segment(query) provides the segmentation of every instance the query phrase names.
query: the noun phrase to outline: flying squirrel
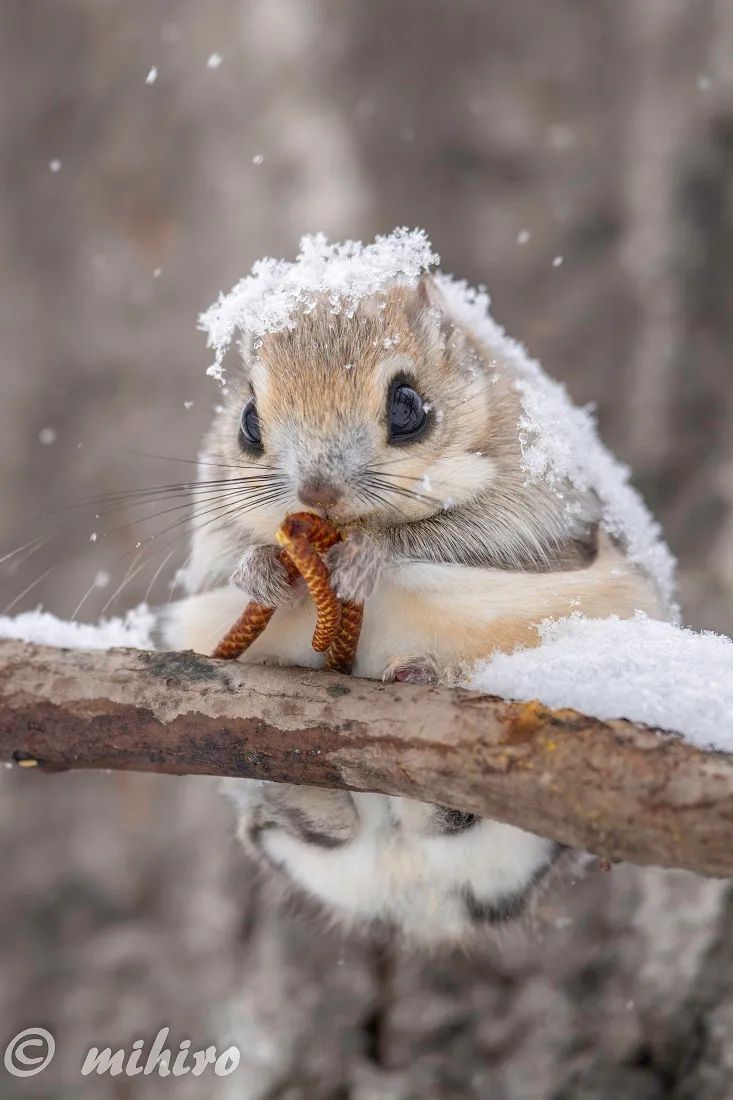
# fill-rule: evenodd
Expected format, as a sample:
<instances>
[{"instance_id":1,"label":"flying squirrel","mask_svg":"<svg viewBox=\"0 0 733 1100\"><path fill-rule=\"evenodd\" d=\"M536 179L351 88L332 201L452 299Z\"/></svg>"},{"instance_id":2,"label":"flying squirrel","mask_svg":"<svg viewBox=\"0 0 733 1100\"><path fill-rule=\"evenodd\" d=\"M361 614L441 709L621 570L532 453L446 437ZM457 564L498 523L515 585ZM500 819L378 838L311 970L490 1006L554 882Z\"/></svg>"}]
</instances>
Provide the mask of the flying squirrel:
<instances>
[{"instance_id":1,"label":"flying squirrel","mask_svg":"<svg viewBox=\"0 0 733 1100\"><path fill-rule=\"evenodd\" d=\"M357 676L412 682L455 682L457 669L497 652L538 644L540 622L570 614L667 617L651 578L627 558L623 545L602 529L600 502L593 492L528 477L522 463L520 393L499 349L485 347L475 333L455 322L436 279L426 274L413 286L395 282L340 313L326 294L298 312L289 327L241 342L241 356L201 452L200 479L225 478L216 520L194 529L186 582L189 595L170 608L163 631L167 645L210 652L249 598L278 609L268 628L240 659L250 662L319 666L324 658L310 647L315 613L302 585L291 586L274 537L286 513L306 509L325 515L346 537L327 553L332 582L340 599L365 601L363 628L353 671ZM509 825L398 797L237 780L230 783L244 845L349 926L381 921L422 945L471 942L487 928L518 918L563 852L561 845Z\"/></svg>"}]
</instances>

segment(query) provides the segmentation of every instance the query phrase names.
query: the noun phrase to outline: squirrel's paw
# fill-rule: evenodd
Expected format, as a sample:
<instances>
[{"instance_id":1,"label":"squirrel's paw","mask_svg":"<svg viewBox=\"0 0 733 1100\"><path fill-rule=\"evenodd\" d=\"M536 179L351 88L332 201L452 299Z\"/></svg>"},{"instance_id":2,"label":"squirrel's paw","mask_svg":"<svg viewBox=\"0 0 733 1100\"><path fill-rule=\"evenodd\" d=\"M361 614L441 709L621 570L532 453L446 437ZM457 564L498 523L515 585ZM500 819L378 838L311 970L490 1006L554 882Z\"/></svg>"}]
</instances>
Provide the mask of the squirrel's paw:
<instances>
[{"instance_id":1,"label":"squirrel's paw","mask_svg":"<svg viewBox=\"0 0 733 1100\"><path fill-rule=\"evenodd\" d=\"M339 600L361 603L372 594L376 586L385 558L384 551L369 533L362 529L358 528L348 534L345 540L332 547L326 555L326 562L330 571L331 584Z\"/></svg>"},{"instance_id":2,"label":"squirrel's paw","mask_svg":"<svg viewBox=\"0 0 733 1100\"><path fill-rule=\"evenodd\" d=\"M387 682L401 682L415 684L437 684L440 679L440 671L437 664L433 658L427 655L414 656L402 656L394 657L388 664L382 674L382 681Z\"/></svg>"},{"instance_id":3,"label":"squirrel's paw","mask_svg":"<svg viewBox=\"0 0 733 1100\"><path fill-rule=\"evenodd\" d=\"M230 577L230 582L244 591L253 600L266 607L280 607L292 604L301 594L301 585L290 585L288 572L279 559L280 551L278 547L273 545L262 545L249 548Z\"/></svg>"}]
</instances>

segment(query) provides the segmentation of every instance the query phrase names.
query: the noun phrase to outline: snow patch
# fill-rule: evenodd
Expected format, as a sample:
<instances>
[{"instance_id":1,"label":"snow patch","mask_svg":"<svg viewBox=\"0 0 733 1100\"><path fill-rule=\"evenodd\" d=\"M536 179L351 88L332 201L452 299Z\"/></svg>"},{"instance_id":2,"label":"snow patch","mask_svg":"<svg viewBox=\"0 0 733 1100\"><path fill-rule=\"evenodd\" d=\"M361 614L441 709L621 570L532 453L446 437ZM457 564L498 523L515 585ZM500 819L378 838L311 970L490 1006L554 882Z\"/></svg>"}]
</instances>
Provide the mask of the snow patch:
<instances>
[{"instance_id":1,"label":"snow patch","mask_svg":"<svg viewBox=\"0 0 733 1100\"><path fill-rule=\"evenodd\" d=\"M215 359L208 372L215 377L223 379L222 360L233 339L246 332L258 340L267 333L291 326L299 308L313 309L320 294L328 295L334 314L344 310L351 315L362 299L384 290L397 279L414 284L422 272L439 261L424 231L402 228L387 236L378 236L373 243L365 245L355 240L332 245L323 234L304 236L300 243L300 251L294 262L265 258L254 264L251 273L238 282L228 294L220 294L219 298L199 319L199 327L208 334L208 346L214 349Z\"/></svg>"},{"instance_id":2,"label":"snow patch","mask_svg":"<svg viewBox=\"0 0 733 1100\"><path fill-rule=\"evenodd\" d=\"M533 649L521 649L509 654L495 654L489 661L475 666L470 685L474 689L509 698L525 700L537 699L551 707L569 707L601 719L622 718L682 734L687 741L701 748L733 752L733 641L725 636L679 628L637 612L633 619L588 619L576 613L562 620L544 622L540 628L541 645Z\"/></svg>"},{"instance_id":3,"label":"snow patch","mask_svg":"<svg viewBox=\"0 0 733 1100\"><path fill-rule=\"evenodd\" d=\"M12 638L31 643L75 649L103 650L118 647L153 649L152 634L156 618L144 603L120 617L102 619L96 624L64 621L50 613L39 609L23 613L15 617L0 616L0 638Z\"/></svg>"}]
</instances>

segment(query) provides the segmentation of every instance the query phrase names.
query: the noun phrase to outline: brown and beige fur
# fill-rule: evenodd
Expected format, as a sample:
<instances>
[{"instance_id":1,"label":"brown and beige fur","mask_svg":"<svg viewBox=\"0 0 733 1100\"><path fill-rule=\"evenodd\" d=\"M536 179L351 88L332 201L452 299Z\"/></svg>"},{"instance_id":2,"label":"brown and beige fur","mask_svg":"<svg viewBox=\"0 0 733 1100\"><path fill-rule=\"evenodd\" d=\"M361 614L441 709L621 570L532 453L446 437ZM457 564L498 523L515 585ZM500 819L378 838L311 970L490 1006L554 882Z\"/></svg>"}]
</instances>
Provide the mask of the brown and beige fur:
<instances>
[{"instance_id":1,"label":"brown and beige fur","mask_svg":"<svg viewBox=\"0 0 733 1100\"><path fill-rule=\"evenodd\" d=\"M536 644L540 622L577 611L589 616L663 614L652 583L624 557L623 548L599 528L599 501L566 485L561 496L548 484L527 482L519 439L520 397L499 354L453 323L433 281L425 277L416 289L397 286L360 304L352 316L324 302L297 317L292 328L268 335L257 348L248 344L204 447L203 459L232 473L231 510L194 534L187 577L190 595L175 607L166 630L169 643L208 652L241 611L245 594L280 607L266 631L242 660L319 666L323 659L309 647L315 612L301 589L289 590L276 559L275 532L287 512L312 506L319 494L339 496L325 510L347 537L329 556L336 586L343 597L366 598L363 629L354 674L379 678L455 677L457 668L500 650ZM559 852L556 845L513 828L383 796L239 784L240 833L249 845L345 920L384 919L422 942L462 939L482 925L514 917ZM430 406L430 428L423 438L400 448L388 443L385 423L388 386L395 375L405 376ZM262 455L243 454L237 441L241 405L255 395L264 448ZM244 476L258 478L243 487L233 479Z\"/></svg>"}]
</instances>

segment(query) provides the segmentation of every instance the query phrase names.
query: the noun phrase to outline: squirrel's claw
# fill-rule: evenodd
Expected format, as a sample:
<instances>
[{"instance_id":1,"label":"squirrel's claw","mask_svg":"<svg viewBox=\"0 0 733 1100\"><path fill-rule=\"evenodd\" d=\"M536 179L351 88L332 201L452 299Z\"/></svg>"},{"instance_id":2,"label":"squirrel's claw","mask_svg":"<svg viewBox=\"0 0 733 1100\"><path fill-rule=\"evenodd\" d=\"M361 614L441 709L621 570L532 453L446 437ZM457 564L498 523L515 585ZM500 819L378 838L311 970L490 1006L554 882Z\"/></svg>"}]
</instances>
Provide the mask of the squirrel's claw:
<instances>
[{"instance_id":1,"label":"squirrel's claw","mask_svg":"<svg viewBox=\"0 0 733 1100\"><path fill-rule=\"evenodd\" d=\"M429 685L438 683L440 678L440 672L436 662L430 655L395 657L389 662L382 674L382 681L387 682L399 682Z\"/></svg>"}]
</instances>

